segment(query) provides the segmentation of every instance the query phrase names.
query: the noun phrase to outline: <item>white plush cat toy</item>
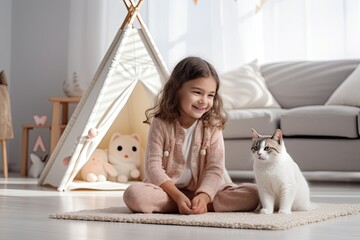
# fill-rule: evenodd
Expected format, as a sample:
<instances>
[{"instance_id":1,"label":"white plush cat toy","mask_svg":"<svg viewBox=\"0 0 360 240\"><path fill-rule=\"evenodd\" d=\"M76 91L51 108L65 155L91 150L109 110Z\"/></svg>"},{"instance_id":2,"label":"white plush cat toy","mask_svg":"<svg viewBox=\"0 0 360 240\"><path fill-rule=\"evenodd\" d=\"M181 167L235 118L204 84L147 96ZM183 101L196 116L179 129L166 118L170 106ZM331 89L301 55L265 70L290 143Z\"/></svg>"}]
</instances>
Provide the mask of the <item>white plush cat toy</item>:
<instances>
[{"instance_id":1,"label":"white plush cat toy","mask_svg":"<svg viewBox=\"0 0 360 240\"><path fill-rule=\"evenodd\" d=\"M253 145L251 149L254 162L253 166L260 199L262 206L260 213L265 214L271 214L275 211L284 214L289 214L293 211L310 211L310 196L308 184L301 172L298 166L293 160L291 156L287 153L283 139L281 130L277 129L272 136L265 136L259 135L253 128L252 130Z\"/></svg>"},{"instance_id":2,"label":"white plush cat toy","mask_svg":"<svg viewBox=\"0 0 360 240\"><path fill-rule=\"evenodd\" d=\"M30 153L31 166L30 167L28 171L28 176L35 178L38 178L41 174L44 168L45 168L46 162L48 155L45 155L45 156L41 158L37 155L34 153Z\"/></svg>"},{"instance_id":3,"label":"white plush cat toy","mask_svg":"<svg viewBox=\"0 0 360 240\"><path fill-rule=\"evenodd\" d=\"M109 143L108 150L108 159L110 164L114 166L117 171L118 175L116 180L119 182L126 182L129 180L134 180L140 178L140 172L139 170L141 162L140 142L140 138L139 134L135 133L131 135L126 135L115 132L112 136Z\"/></svg>"}]
</instances>

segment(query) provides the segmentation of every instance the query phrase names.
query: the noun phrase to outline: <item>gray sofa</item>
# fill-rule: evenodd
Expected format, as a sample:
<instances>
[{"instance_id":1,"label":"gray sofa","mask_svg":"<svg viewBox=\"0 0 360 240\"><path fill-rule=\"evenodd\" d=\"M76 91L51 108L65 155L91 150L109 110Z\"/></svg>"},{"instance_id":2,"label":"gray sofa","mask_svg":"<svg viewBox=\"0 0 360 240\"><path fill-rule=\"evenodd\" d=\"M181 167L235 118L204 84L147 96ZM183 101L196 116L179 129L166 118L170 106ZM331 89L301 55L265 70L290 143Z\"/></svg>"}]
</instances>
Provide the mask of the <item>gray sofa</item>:
<instances>
[{"instance_id":1,"label":"gray sofa","mask_svg":"<svg viewBox=\"0 0 360 240\"><path fill-rule=\"evenodd\" d=\"M265 80L268 89L282 108L247 108L227 110L229 119L223 133L225 142L226 154L226 166L232 178L253 178L252 166L253 162L250 155L251 139L251 128L255 128L260 134L272 134L276 128L282 129L287 150L297 163L304 173L305 177L310 180L321 180L360 181L360 107L337 105L324 105L335 90L354 70L359 64L360 60L335 60L333 61L319 61L285 62L266 64L261 66L261 73Z\"/></svg>"}]
</instances>

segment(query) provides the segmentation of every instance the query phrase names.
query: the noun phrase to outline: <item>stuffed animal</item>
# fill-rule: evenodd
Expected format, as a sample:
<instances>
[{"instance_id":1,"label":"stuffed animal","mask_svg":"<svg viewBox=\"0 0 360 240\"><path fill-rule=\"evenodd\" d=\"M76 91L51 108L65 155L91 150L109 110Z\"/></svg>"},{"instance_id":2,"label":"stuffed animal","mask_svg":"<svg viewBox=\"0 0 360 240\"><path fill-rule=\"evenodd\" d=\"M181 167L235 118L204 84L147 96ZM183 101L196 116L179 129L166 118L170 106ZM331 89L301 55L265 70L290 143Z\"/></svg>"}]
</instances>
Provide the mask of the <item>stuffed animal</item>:
<instances>
[{"instance_id":1,"label":"stuffed animal","mask_svg":"<svg viewBox=\"0 0 360 240\"><path fill-rule=\"evenodd\" d=\"M106 151L102 149L97 148L93 153L90 158L85 164L80 171L80 175L82 180L90 182L102 182L107 180L108 176L115 177L116 177L117 173L117 170L110 164L109 164Z\"/></svg>"},{"instance_id":2,"label":"stuffed animal","mask_svg":"<svg viewBox=\"0 0 360 240\"><path fill-rule=\"evenodd\" d=\"M34 153L30 153L31 166L30 167L28 172L28 176L35 178L38 178L42 172L46 164L46 162L48 155L45 155L45 156L41 158L37 155Z\"/></svg>"},{"instance_id":3,"label":"stuffed animal","mask_svg":"<svg viewBox=\"0 0 360 240\"><path fill-rule=\"evenodd\" d=\"M109 163L113 165L116 169L118 174L117 178L117 182L127 182L130 180L135 180L140 177L140 173L139 168L141 163L140 138L139 134L135 133L131 135L125 135L115 132L111 137L108 147L108 151Z\"/></svg>"}]
</instances>

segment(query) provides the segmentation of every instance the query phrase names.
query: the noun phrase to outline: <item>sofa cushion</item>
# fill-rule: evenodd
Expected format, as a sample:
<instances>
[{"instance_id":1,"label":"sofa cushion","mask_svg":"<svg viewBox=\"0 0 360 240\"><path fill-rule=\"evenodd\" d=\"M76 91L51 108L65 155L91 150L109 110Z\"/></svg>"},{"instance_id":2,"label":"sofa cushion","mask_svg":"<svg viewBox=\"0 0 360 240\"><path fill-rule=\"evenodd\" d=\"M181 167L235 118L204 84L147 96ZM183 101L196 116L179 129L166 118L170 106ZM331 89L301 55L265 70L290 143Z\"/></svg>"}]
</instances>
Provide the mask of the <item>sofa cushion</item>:
<instances>
[{"instance_id":1,"label":"sofa cushion","mask_svg":"<svg viewBox=\"0 0 360 240\"><path fill-rule=\"evenodd\" d=\"M223 131L224 139L251 138L251 130L252 128L256 129L259 133L268 135L272 134L276 129L280 127L280 118L282 113L287 110L274 108L273 109L265 108L259 109L246 109L228 110L228 121Z\"/></svg>"},{"instance_id":2,"label":"sofa cushion","mask_svg":"<svg viewBox=\"0 0 360 240\"><path fill-rule=\"evenodd\" d=\"M325 104L328 105L344 105L355 106L360 107L360 96L359 92L360 88L360 65L358 65L358 66L351 74L333 93Z\"/></svg>"},{"instance_id":3,"label":"sofa cushion","mask_svg":"<svg viewBox=\"0 0 360 240\"><path fill-rule=\"evenodd\" d=\"M348 106L332 106L310 106L294 108L285 112L281 118L280 123L284 136L303 136L336 137L355 138L359 138L358 120L360 116L360 108Z\"/></svg>"},{"instance_id":4,"label":"sofa cushion","mask_svg":"<svg viewBox=\"0 0 360 240\"><path fill-rule=\"evenodd\" d=\"M266 64L260 67L262 74L266 81L269 90L273 96L283 108L292 108L301 106L316 105L324 105L336 88L352 73L359 63L359 60L339 60L337 61L314 61L292 62L285 62Z\"/></svg>"},{"instance_id":5,"label":"sofa cushion","mask_svg":"<svg viewBox=\"0 0 360 240\"><path fill-rule=\"evenodd\" d=\"M256 59L253 62L246 64L235 70L219 75L221 82L221 86L219 91L223 99L225 109L257 108L273 107L280 108L280 106L273 97L269 91L266 85L265 79L261 76L260 68Z\"/></svg>"}]
</instances>

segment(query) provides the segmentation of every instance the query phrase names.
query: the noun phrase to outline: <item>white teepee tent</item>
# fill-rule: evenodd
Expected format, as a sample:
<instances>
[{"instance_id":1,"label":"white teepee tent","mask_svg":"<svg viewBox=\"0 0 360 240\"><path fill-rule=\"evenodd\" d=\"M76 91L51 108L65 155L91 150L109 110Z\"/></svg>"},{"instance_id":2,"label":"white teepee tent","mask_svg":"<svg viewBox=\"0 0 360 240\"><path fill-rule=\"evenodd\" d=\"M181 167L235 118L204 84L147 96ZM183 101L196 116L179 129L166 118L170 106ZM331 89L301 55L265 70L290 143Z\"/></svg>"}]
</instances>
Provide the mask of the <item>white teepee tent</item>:
<instances>
[{"instance_id":1,"label":"white teepee tent","mask_svg":"<svg viewBox=\"0 0 360 240\"><path fill-rule=\"evenodd\" d=\"M112 131L116 131L128 134L136 132L140 134L144 148L149 126L143 123L145 110L151 106L155 96L160 90L169 75L168 71L149 33L138 12L143 0L138 1L135 7L133 0L123 0L129 12L100 65L93 79L73 113L39 180L39 185L50 185L56 187L60 191L78 188L115 189L124 189L127 185L113 182L97 183L80 182L74 181L75 177L97 147L106 148ZM98 134L92 138L87 135L90 129L95 129ZM136 30L131 23L137 18L141 28ZM63 165L63 159L71 155L68 166Z\"/></svg>"}]
</instances>

